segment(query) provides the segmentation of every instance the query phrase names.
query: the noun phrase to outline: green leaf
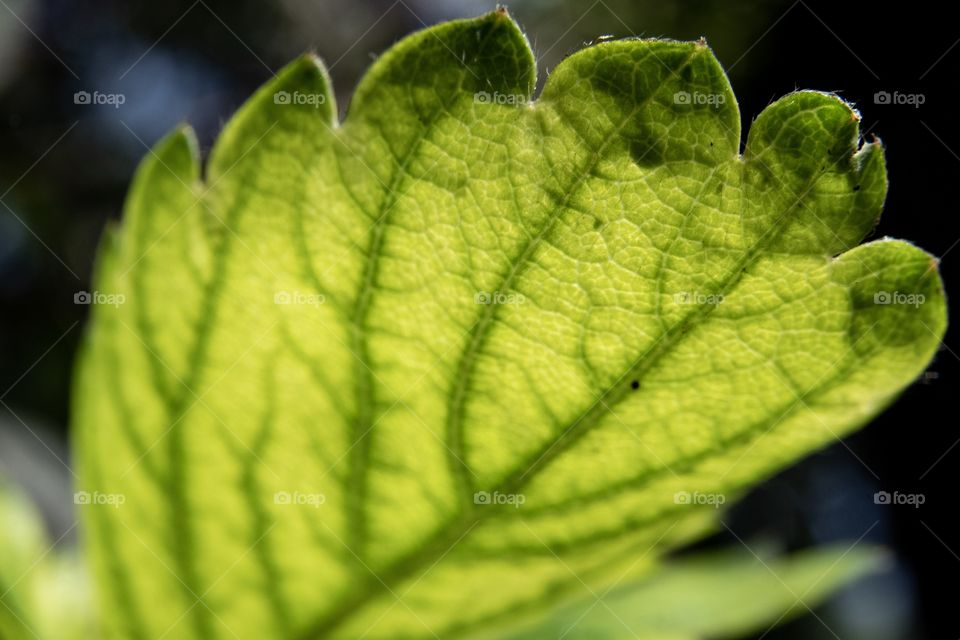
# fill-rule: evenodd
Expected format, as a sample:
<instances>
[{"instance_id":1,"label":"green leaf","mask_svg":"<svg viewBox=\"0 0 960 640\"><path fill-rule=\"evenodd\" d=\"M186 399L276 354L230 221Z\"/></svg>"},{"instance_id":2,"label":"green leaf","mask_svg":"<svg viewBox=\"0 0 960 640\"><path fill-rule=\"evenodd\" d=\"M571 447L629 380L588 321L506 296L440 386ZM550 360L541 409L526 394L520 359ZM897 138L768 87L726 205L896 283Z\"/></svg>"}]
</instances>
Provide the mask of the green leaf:
<instances>
[{"instance_id":1,"label":"green leaf","mask_svg":"<svg viewBox=\"0 0 960 640\"><path fill-rule=\"evenodd\" d=\"M88 576L73 548L65 550L49 539L40 516L26 497L0 477L0 637L4 640L79 640L93 638L94 626Z\"/></svg>"},{"instance_id":2,"label":"green leaf","mask_svg":"<svg viewBox=\"0 0 960 640\"><path fill-rule=\"evenodd\" d=\"M74 397L74 428L83 489L101 497L82 508L104 613L114 637L392 638L454 637L548 607L588 584L600 587L621 576L624 560L650 551L651 559L712 529L716 504L871 419L926 367L946 326L943 294L934 258L905 242L884 240L856 246L877 221L887 188L881 143L858 144L859 115L835 95L800 91L771 104L755 120L741 155L738 106L722 69L705 43L646 40L608 41L576 53L552 71L536 103L533 55L517 25L500 10L476 19L451 22L411 35L378 59L354 93L348 118L339 124L326 71L309 55L292 63L250 99L226 126L210 155L203 178L190 129L181 128L157 145L136 173L120 229L107 231L100 251L93 318L81 356Z\"/></svg>"},{"instance_id":3,"label":"green leaf","mask_svg":"<svg viewBox=\"0 0 960 640\"><path fill-rule=\"evenodd\" d=\"M802 552L785 558L769 559L743 552L726 552L696 557L666 565L636 583L589 595L585 600L552 613L548 621L509 636L508 640L564 639L569 640L689 640L699 638L744 637L751 633L761 632L796 615L809 612L837 587L884 566L884 553L878 548L837 546Z\"/></svg>"},{"instance_id":4,"label":"green leaf","mask_svg":"<svg viewBox=\"0 0 960 640\"><path fill-rule=\"evenodd\" d=\"M32 612L35 605L33 587L35 562L43 555L46 536L39 518L25 498L10 487L0 477L0 638L15 640L31 637Z\"/></svg>"}]
</instances>

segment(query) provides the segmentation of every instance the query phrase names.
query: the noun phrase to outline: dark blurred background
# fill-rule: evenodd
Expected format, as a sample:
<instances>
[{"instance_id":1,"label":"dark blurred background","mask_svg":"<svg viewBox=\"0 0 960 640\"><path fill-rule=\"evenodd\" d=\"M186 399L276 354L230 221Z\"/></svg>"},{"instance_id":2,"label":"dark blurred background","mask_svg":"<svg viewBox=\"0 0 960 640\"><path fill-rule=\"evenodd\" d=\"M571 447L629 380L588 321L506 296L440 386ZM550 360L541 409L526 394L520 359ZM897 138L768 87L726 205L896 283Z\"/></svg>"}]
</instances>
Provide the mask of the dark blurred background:
<instances>
[{"instance_id":1,"label":"dark blurred background","mask_svg":"<svg viewBox=\"0 0 960 640\"><path fill-rule=\"evenodd\" d=\"M225 119L270 74L307 49L321 54L331 71L341 106L372 59L405 34L442 20L478 15L495 7L492 2L465 0L322 0L154 2L0 0L0 435L0 472L23 482L42 507L53 535L73 539L66 435L71 367L88 307L74 304L74 293L88 289L95 244L106 221L118 217L131 174L145 150L180 121L191 121L207 151ZM861 109L864 131L881 136L887 147L890 189L884 216L874 235L908 238L940 257L947 287L960 286L956 189L960 182L960 132L955 125L960 32L947 4L760 1L746 2L655 0L515 0L508 8L526 31L539 60L541 80L565 56L602 35L694 38L705 36L729 74L740 103L744 127L772 100L799 87L836 91ZM710 545L762 540L788 550L834 541L884 543L894 555L890 570L852 586L816 612L764 635L768 638L960 638L954 577L960 568L960 519L954 518L960 449L953 411L960 347L954 328L927 374L905 392L894 406L863 431L816 454L761 486L724 517L728 527ZM923 494L921 507L874 504L874 492ZM76 92L123 95L123 104L77 104Z\"/></svg>"}]
</instances>

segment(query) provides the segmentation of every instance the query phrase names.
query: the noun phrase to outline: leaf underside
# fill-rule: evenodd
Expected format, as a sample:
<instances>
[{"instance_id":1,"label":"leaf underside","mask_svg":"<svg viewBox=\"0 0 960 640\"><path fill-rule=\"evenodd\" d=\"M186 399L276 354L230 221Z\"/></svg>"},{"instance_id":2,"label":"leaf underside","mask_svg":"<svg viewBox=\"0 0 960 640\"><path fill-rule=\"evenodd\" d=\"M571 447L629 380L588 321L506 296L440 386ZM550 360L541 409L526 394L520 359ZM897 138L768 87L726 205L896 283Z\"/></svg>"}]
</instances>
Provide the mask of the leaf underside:
<instances>
[{"instance_id":1,"label":"leaf underside","mask_svg":"<svg viewBox=\"0 0 960 640\"><path fill-rule=\"evenodd\" d=\"M553 71L535 103L536 70L527 41L511 18L499 10L481 18L451 22L411 35L382 56L362 80L341 123L322 63L309 55L293 62L250 99L226 125L202 173L192 133L182 127L155 146L136 173L120 228L107 230L100 250L95 289L125 296L124 305L97 304L83 348L74 396L74 430L84 490L124 494L123 506L90 505L83 511L108 633L122 638L402 638L461 637L648 568L653 558L712 529L713 505L678 504L675 493L732 495L869 420L921 372L934 354L947 321L935 259L908 243L887 239L857 246L877 222L887 189L880 141L860 145L858 114L836 96L804 90L777 100L755 118L741 154L740 115L725 73L704 43L633 39L600 43L572 55ZM898 293L894 304L874 304L883 292Z\"/></svg>"},{"instance_id":2,"label":"leaf underside","mask_svg":"<svg viewBox=\"0 0 960 640\"><path fill-rule=\"evenodd\" d=\"M884 554L879 549L856 545L852 547L835 546L801 552L787 559L762 558L742 550L689 558L679 564L668 564L632 585L618 586L607 592L595 593L584 602L553 611L547 619L508 636L495 632L487 638L501 640L688 640L726 637L745 638L751 633L760 634L791 616L808 612L835 588L885 564Z\"/></svg>"}]
</instances>

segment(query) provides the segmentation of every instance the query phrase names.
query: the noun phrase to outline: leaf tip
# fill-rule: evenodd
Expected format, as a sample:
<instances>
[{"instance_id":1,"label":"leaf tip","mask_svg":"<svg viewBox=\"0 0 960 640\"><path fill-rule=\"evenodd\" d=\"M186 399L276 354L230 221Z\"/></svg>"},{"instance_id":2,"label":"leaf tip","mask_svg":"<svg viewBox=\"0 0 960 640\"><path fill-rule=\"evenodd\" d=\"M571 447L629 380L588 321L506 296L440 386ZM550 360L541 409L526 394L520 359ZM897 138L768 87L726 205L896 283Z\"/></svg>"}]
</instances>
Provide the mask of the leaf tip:
<instances>
[{"instance_id":1,"label":"leaf tip","mask_svg":"<svg viewBox=\"0 0 960 640\"><path fill-rule=\"evenodd\" d=\"M179 123L175 128L170 138L172 143L182 145L190 156L198 160L200 155L199 150L199 144L195 130L190 123L184 121Z\"/></svg>"},{"instance_id":2,"label":"leaf tip","mask_svg":"<svg viewBox=\"0 0 960 640\"><path fill-rule=\"evenodd\" d=\"M323 81L329 85L328 71L325 64L322 59L316 51L310 50L300 55L294 62L287 66L287 70L297 68L301 69L306 73L317 73Z\"/></svg>"},{"instance_id":3,"label":"leaf tip","mask_svg":"<svg viewBox=\"0 0 960 640\"><path fill-rule=\"evenodd\" d=\"M164 173L179 176L181 180L187 182L199 177L200 159L199 145L195 131L189 123L181 122L169 133L154 145L152 152L144 159L144 166L149 167L158 162Z\"/></svg>"},{"instance_id":4,"label":"leaf tip","mask_svg":"<svg viewBox=\"0 0 960 640\"><path fill-rule=\"evenodd\" d=\"M414 125L428 113L448 110L455 100L466 99L475 102L479 93L530 97L536 86L536 64L529 42L521 29L504 6L498 5L496 9L474 18L456 20L425 28L406 37L388 49L362 77L354 93L347 122L373 113L377 119L387 104L398 107L396 115L406 117ZM417 87L414 91L399 88L407 86Z\"/></svg>"},{"instance_id":5,"label":"leaf tip","mask_svg":"<svg viewBox=\"0 0 960 640\"><path fill-rule=\"evenodd\" d=\"M947 325L945 294L937 258L911 243L886 237L880 240L861 245L841 255L836 262L840 281L848 286L854 311L850 327L851 342L858 353L877 353L883 350L902 350L897 364L904 370L913 369L913 376L920 375L936 351Z\"/></svg>"}]
</instances>

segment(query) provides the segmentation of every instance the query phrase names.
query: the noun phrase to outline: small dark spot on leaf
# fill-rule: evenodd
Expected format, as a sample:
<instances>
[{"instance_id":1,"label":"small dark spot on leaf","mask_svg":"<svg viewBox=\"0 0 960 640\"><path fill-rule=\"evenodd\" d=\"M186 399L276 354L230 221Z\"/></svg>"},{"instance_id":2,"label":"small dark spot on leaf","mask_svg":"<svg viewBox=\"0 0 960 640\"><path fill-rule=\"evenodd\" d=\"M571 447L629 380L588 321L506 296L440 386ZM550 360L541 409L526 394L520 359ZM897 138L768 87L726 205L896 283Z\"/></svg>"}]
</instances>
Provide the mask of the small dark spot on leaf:
<instances>
[{"instance_id":1,"label":"small dark spot on leaf","mask_svg":"<svg viewBox=\"0 0 960 640\"><path fill-rule=\"evenodd\" d=\"M602 221L598 218L594 218L593 225L593 229L595 230L599 229L602 225Z\"/></svg>"},{"instance_id":2,"label":"small dark spot on leaf","mask_svg":"<svg viewBox=\"0 0 960 640\"><path fill-rule=\"evenodd\" d=\"M630 385L632 390L636 390L639 388L640 384L638 380L633 380Z\"/></svg>"},{"instance_id":3,"label":"small dark spot on leaf","mask_svg":"<svg viewBox=\"0 0 960 640\"><path fill-rule=\"evenodd\" d=\"M853 187L853 191L858 191L861 189L861 185L858 184Z\"/></svg>"}]
</instances>

